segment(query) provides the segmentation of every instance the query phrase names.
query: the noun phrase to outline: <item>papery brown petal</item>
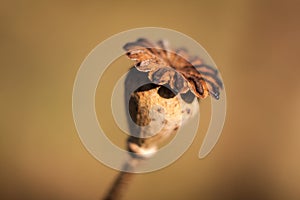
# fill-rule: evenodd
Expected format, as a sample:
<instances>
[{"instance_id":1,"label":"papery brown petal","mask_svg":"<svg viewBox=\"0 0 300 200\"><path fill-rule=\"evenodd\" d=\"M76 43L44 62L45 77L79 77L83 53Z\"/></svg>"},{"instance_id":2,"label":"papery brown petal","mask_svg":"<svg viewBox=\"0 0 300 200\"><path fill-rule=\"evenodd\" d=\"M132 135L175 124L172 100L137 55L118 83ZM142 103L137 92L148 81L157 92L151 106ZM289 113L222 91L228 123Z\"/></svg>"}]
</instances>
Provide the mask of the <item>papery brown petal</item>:
<instances>
[{"instance_id":1,"label":"papery brown petal","mask_svg":"<svg viewBox=\"0 0 300 200\"><path fill-rule=\"evenodd\" d=\"M180 73L175 70L175 72L173 76L171 78L169 84L171 88L175 91L179 93L186 93L189 89L188 84L186 80L181 73Z\"/></svg>"},{"instance_id":2,"label":"papery brown petal","mask_svg":"<svg viewBox=\"0 0 300 200\"><path fill-rule=\"evenodd\" d=\"M176 50L176 54L187 61L188 61L190 57L188 53L188 50L184 48L180 48Z\"/></svg>"},{"instance_id":3,"label":"papery brown petal","mask_svg":"<svg viewBox=\"0 0 300 200\"><path fill-rule=\"evenodd\" d=\"M199 56L193 56L195 57L191 57L189 60L192 65L195 66L203 64L203 60L198 57Z\"/></svg>"},{"instance_id":4,"label":"papery brown petal","mask_svg":"<svg viewBox=\"0 0 300 200\"><path fill-rule=\"evenodd\" d=\"M187 67L179 70L183 75L186 80L187 80L188 84L189 87L194 94L199 98L206 98L208 94L208 89L205 81L199 72L193 67Z\"/></svg>"},{"instance_id":5,"label":"papery brown petal","mask_svg":"<svg viewBox=\"0 0 300 200\"><path fill-rule=\"evenodd\" d=\"M150 60L144 60L146 61L142 61L135 64L136 69L139 71L144 72L148 72L156 70L158 67L158 65Z\"/></svg>"},{"instance_id":6,"label":"papery brown petal","mask_svg":"<svg viewBox=\"0 0 300 200\"><path fill-rule=\"evenodd\" d=\"M123 48L124 50L128 51L136 49L147 48L152 48L156 47L156 45L152 43L148 40L144 38L139 38L138 40L134 42L130 42L124 45Z\"/></svg>"},{"instance_id":7,"label":"papery brown petal","mask_svg":"<svg viewBox=\"0 0 300 200\"><path fill-rule=\"evenodd\" d=\"M201 72L199 73L208 72L206 73L216 74L214 75L218 74L218 70L214 68L211 66L204 64L200 64L202 65L194 65L195 68L199 71Z\"/></svg>"},{"instance_id":8,"label":"papery brown petal","mask_svg":"<svg viewBox=\"0 0 300 200\"><path fill-rule=\"evenodd\" d=\"M134 49L136 50L132 50L127 53L127 56L132 60L136 61L140 61L147 60L156 59L155 57L149 50L145 49Z\"/></svg>"},{"instance_id":9,"label":"papery brown petal","mask_svg":"<svg viewBox=\"0 0 300 200\"><path fill-rule=\"evenodd\" d=\"M145 49L145 48L143 49L138 49L132 50L127 53L127 55L131 60L135 61L135 67L140 71L147 72L153 70L157 70L155 69L159 67L163 67L166 65L164 61L158 57L153 54L149 49Z\"/></svg>"},{"instance_id":10,"label":"papery brown petal","mask_svg":"<svg viewBox=\"0 0 300 200\"><path fill-rule=\"evenodd\" d=\"M170 65L168 57L168 51L169 49L166 41L162 40L161 40L156 43L158 43L158 47L160 48L159 54L162 59L169 65Z\"/></svg>"},{"instance_id":11,"label":"papery brown petal","mask_svg":"<svg viewBox=\"0 0 300 200\"><path fill-rule=\"evenodd\" d=\"M188 58L182 57L187 55L179 55L181 54L185 54L183 49L179 50L177 51L179 52L168 52L168 56L170 65L174 68L177 69L183 68L188 66L192 66L192 65L188 60Z\"/></svg>"},{"instance_id":12,"label":"papery brown petal","mask_svg":"<svg viewBox=\"0 0 300 200\"><path fill-rule=\"evenodd\" d=\"M205 78L207 79L211 78L215 85L220 88L221 88L222 90L223 86L222 82L218 75L218 70L208 65L206 65L202 64L204 65L195 66L195 67L200 74Z\"/></svg>"},{"instance_id":13,"label":"papery brown petal","mask_svg":"<svg viewBox=\"0 0 300 200\"><path fill-rule=\"evenodd\" d=\"M147 48L151 48L156 47L156 45L148 40L144 38L140 38L135 42L142 46Z\"/></svg>"},{"instance_id":14,"label":"papery brown petal","mask_svg":"<svg viewBox=\"0 0 300 200\"><path fill-rule=\"evenodd\" d=\"M163 85L169 83L170 80L173 75L174 77L174 72L171 68L165 67L163 68L158 68L157 70L149 72L149 74L148 76L151 81L156 84Z\"/></svg>"},{"instance_id":15,"label":"papery brown petal","mask_svg":"<svg viewBox=\"0 0 300 200\"><path fill-rule=\"evenodd\" d=\"M189 86L191 90L198 98L202 98L203 99L207 97L208 95L208 89L207 89L205 81L200 79L200 81L198 78L194 77L190 77L188 78Z\"/></svg>"},{"instance_id":16,"label":"papery brown petal","mask_svg":"<svg viewBox=\"0 0 300 200\"><path fill-rule=\"evenodd\" d=\"M220 91L219 93L219 88L220 88L217 84L215 79L211 77L203 76L203 78L207 86L209 92L214 98L219 99Z\"/></svg>"},{"instance_id":17,"label":"papery brown petal","mask_svg":"<svg viewBox=\"0 0 300 200\"><path fill-rule=\"evenodd\" d=\"M218 75L218 70L211 66L204 64L202 60L198 57L190 57L186 49L177 49L175 52L168 49L167 44L163 41L159 41L156 45L145 39L140 37L136 42L128 43L123 48L128 51L127 55L131 60L135 61L135 66L137 70L144 72L148 72L148 76L151 81L156 84L161 85L169 84L170 89L179 93L186 93L189 89L193 94L199 98L206 98L210 93L214 98L219 99L220 91L219 91L223 86L222 82Z\"/></svg>"}]
</instances>

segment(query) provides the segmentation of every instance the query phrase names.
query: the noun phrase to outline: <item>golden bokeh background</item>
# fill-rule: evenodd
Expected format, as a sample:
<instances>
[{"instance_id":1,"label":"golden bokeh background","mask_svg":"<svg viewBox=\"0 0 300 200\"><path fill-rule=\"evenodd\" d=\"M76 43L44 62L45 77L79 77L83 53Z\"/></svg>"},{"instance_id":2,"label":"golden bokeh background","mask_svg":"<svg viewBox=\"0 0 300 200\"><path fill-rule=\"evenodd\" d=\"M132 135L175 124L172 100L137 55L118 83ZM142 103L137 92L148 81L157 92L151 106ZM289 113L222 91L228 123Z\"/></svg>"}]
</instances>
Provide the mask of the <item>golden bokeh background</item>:
<instances>
[{"instance_id":1,"label":"golden bokeh background","mask_svg":"<svg viewBox=\"0 0 300 200\"><path fill-rule=\"evenodd\" d=\"M105 194L117 172L105 166L92 157L83 146L75 129L72 116L72 88L77 71L82 61L95 46L113 34L133 28L151 26L170 28L189 35L205 47L219 67L226 85L228 106L226 123L221 138L211 154L203 160L199 160L197 156L205 131L201 130L191 147L178 161L166 168L155 172L137 175L123 199L203 199L207 200L230 199L273 199L300 199L300 133L299 117L300 113L299 54L300 50L300 1L247 0L213 1L128 1L1 1L0 13L1 27L0 37L1 43L1 85L1 99L0 154L1 158L0 173L0 199L43 199L48 200L70 199L74 200L91 199L98 199ZM97 93L97 99L101 99L101 94Z\"/></svg>"}]
</instances>

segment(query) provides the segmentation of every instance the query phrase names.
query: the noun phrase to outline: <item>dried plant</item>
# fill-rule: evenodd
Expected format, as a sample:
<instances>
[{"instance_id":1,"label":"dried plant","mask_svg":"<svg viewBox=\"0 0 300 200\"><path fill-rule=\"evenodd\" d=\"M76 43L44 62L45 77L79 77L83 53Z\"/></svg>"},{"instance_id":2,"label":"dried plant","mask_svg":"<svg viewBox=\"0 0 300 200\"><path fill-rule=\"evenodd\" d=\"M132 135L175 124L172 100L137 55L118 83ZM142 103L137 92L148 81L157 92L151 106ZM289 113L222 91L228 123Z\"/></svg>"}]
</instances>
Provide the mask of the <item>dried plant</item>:
<instances>
[{"instance_id":1,"label":"dried plant","mask_svg":"<svg viewBox=\"0 0 300 200\"><path fill-rule=\"evenodd\" d=\"M156 153L159 144L166 140L170 135L175 134L179 127L198 111L198 103L197 99L202 99L210 95L216 99L219 99L220 89L222 89L222 83L218 76L218 71L214 68L206 64L198 57L191 57L185 49L170 50L165 41L160 41L155 44L145 39L141 38L134 42L127 43L124 48L127 52L127 56L136 63L134 68L130 70L125 83L125 89L131 91L135 88L134 92L125 96L126 108L129 110L131 118L139 127L130 127L132 135L127 139L127 149L130 153L131 157L123 167L124 171L133 171L139 163ZM123 193L131 180L133 173L121 171L104 199L109 200L121 199ZM159 129L160 131L153 136L153 130Z\"/></svg>"}]
</instances>

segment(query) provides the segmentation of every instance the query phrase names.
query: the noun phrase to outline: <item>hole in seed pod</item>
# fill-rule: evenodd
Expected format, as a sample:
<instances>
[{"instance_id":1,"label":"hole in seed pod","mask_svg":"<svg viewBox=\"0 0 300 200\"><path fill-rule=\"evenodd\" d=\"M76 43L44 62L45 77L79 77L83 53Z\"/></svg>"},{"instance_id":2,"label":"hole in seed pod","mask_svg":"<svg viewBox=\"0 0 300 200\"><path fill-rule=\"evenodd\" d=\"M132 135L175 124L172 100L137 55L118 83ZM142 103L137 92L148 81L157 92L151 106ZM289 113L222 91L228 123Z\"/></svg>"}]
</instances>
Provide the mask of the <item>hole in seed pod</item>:
<instances>
[{"instance_id":1,"label":"hole in seed pod","mask_svg":"<svg viewBox=\"0 0 300 200\"><path fill-rule=\"evenodd\" d=\"M176 95L177 94L173 91L164 86L161 86L158 91L158 94L163 98L169 99L170 98L174 98Z\"/></svg>"}]
</instances>

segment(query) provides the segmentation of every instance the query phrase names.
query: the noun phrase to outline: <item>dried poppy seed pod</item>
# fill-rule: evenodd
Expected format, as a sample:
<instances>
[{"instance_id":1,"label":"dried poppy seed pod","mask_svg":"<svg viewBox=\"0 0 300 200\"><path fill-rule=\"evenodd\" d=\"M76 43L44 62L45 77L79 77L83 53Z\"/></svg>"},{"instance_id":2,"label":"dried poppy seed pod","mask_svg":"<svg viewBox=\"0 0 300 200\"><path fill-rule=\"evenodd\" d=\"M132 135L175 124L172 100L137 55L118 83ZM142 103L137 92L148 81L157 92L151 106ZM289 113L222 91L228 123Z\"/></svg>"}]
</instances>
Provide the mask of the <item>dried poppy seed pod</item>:
<instances>
[{"instance_id":1,"label":"dried poppy seed pod","mask_svg":"<svg viewBox=\"0 0 300 200\"><path fill-rule=\"evenodd\" d=\"M140 87L124 99L126 100L131 119L138 127L130 127L132 135L127 139L127 147L128 151L134 153L132 157L143 158L147 158L155 154L158 148L159 144L163 142L167 139L179 129L181 125L185 123L188 119L198 112L199 106L197 99L191 92L184 94L177 93L164 86L151 83L149 83ZM126 88L133 87L137 83L140 78L147 78L144 73L133 68L130 72L126 79Z\"/></svg>"},{"instance_id":2,"label":"dried poppy seed pod","mask_svg":"<svg viewBox=\"0 0 300 200\"><path fill-rule=\"evenodd\" d=\"M107 200L120 199L133 174L127 171L134 171L142 159L148 158L157 152L159 145L173 134L186 122L198 112L199 106L198 100L205 98L209 95L219 100L219 90L222 89L222 83L218 76L218 71L212 67L204 64L202 60L197 57L190 57L185 49L178 49L175 51L169 51L164 41L159 41L156 45L145 39L141 38L134 42L128 43L123 47L127 52L127 56L136 63L135 65L129 72L125 82L125 107L129 111L128 122L131 136L127 139L127 148L131 156L123 166L124 171L121 171L110 190L105 198ZM132 125L131 121L136 124Z\"/></svg>"},{"instance_id":3,"label":"dried poppy seed pod","mask_svg":"<svg viewBox=\"0 0 300 200\"><path fill-rule=\"evenodd\" d=\"M222 88L222 83L218 76L218 71L210 66L206 65L197 57L190 57L185 49L179 49L175 51L171 51L166 47L166 43L162 41L154 44L145 39L141 38L134 42L125 44L124 48L127 52L127 56L135 62L135 67L131 69L126 79L125 85L125 89L133 92L125 97L126 108L129 110L131 119L138 127L130 127L132 135L127 139L127 148L133 157L143 158L147 158L156 153L159 144L169 137L171 134L176 132L180 126L186 122L193 114L198 112L198 103L197 98L206 98L210 93L214 98L219 99L219 89ZM137 88L134 92L131 88Z\"/></svg>"}]
</instances>

